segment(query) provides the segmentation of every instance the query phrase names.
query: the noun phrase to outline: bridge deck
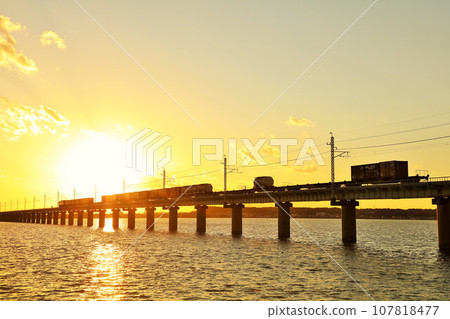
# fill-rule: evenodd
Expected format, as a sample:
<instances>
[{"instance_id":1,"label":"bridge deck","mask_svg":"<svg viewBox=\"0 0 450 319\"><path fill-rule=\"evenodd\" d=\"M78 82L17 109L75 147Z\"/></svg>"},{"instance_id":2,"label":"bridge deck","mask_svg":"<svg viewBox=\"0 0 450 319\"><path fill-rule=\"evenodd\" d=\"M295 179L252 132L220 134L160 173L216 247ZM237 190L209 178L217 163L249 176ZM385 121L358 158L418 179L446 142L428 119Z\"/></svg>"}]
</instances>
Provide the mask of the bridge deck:
<instances>
[{"instance_id":1,"label":"bridge deck","mask_svg":"<svg viewBox=\"0 0 450 319\"><path fill-rule=\"evenodd\" d=\"M181 206L214 205L232 204L271 203L275 200L279 202L296 202L327 201L331 200L331 187L317 188L313 188L294 190L289 186L285 190L281 190L278 186L275 191L268 190L269 195L263 191L257 192L252 190L232 191L225 193L221 192L217 192L192 196L185 195L178 199L174 198L169 199L149 200L119 202L109 203L99 202L88 205L22 210L12 211L17 213L35 211L82 210L94 210L119 208L123 209L130 208L142 208L151 206L156 207L167 207L171 205ZM409 183L390 183L355 186L340 187L336 188L334 197L338 200L365 200L388 199L425 198L446 197L450 196L450 181L445 178L440 181Z\"/></svg>"}]
</instances>

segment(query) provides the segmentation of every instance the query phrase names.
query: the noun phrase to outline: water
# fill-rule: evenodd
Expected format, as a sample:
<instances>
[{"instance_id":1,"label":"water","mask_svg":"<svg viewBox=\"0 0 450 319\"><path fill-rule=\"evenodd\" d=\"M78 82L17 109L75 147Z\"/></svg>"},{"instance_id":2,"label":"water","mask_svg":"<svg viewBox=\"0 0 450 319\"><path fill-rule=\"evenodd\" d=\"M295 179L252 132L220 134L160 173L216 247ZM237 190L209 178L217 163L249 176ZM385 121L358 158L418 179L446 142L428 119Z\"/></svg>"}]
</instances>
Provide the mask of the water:
<instances>
[{"instance_id":1,"label":"water","mask_svg":"<svg viewBox=\"0 0 450 319\"><path fill-rule=\"evenodd\" d=\"M145 219L137 219L135 231L126 230L126 220L121 220L121 229L113 232L110 219L104 229L72 226L8 223L0 223L0 300L369 300L367 294L315 243L295 223L291 221L291 239L287 241L277 240L277 219L244 219L243 238L231 238L231 219L207 219L207 235L195 234L195 219L179 219L178 233L168 233L168 219L159 219L153 232L148 232L136 241L145 229ZM436 221L382 220L357 220L358 244L345 247L340 240L340 220L318 219L297 219L298 223L316 239L329 254L377 300L450 300L450 257L441 253L437 248ZM134 242L134 246L125 251Z\"/></svg>"}]
</instances>

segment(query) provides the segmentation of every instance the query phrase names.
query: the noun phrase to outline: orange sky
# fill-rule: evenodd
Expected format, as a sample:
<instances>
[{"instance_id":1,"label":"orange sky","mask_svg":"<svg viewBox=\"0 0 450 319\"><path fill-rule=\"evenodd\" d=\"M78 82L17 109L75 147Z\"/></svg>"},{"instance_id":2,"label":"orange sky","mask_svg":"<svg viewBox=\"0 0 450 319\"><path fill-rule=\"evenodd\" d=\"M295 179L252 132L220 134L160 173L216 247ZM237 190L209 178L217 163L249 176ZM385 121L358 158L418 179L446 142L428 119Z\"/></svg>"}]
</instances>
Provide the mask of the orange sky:
<instances>
[{"instance_id":1,"label":"orange sky","mask_svg":"<svg viewBox=\"0 0 450 319\"><path fill-rule=\"evenodd\" d=\"M172 185L211 182L218 191L224 187L221 160L208 161L203 158L201 166L193 165L192 143L195 138L219 138L224 140L226 155L230 139L237 139L237 172L228 175L228 189L250 187L253 176L272 175L277 185L322 182L330 180L328 133L334 131L339 149L353 148L430 138L449 135L449 98L450 4L443 2L428 4L421 1L378 2L321 57L322 53L368 8L372 1L289 1L283 4L233 1L152 2L127 4L102 1L79 1L84 10L72 2L39 1L39 5L34 2L18 0L2 4L0 18L0 203L31 203L34 195L38 205L42 205L45 192L49 205L54 205L59 190L60 198L72 198L75 187L76 197L93 196L96 184L98 195L122 191L124 178L128 191L162 186L160 169L153 178L126 166L126 140L145 127L171 137L172 161L165 166ZM350 165L390 160L408 160L411 176L418 169L428 169L431 176L449 176L448 160L450 153L448 139L388 147L351 150L351 157L338 159L336 163L336 180L350 180ZM254 160L247 163L244 138L254 144L261 138L267 139L260 153L267 163L279 163L279 148L269 144L270 139L281 138L297 139L299 146L289 146L289 165L258 166ZM320 167L315 160L293 165L306 138L312 138L322 153L325 165ZM361 207L432 207L430 199L423 200L361 201ZM309 70L280 99L276 100L305 70ZM252 124L276 99L275 104L256 123ZM156 153L159 158L165 156L163 148ZM401 131L409 132L371 137ZM329 203L313 203L324 207Z\"/></svg>"}]
</instances>

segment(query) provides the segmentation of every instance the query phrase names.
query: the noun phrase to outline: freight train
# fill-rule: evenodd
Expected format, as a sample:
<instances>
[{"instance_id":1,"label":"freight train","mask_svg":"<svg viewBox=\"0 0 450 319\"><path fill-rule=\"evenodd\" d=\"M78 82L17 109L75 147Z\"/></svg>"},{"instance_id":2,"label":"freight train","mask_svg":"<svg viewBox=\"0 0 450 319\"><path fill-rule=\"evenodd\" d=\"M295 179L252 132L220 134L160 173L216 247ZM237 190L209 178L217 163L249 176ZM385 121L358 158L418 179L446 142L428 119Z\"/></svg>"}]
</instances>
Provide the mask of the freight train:
<instances>
[{"instance_id":1,"label":"freight train","mask_svg":"<svg viewBox=\"0 0 450 319\"><path fill-rule=\"evenodd\" d=\"M102 202L107 203L113 203L130 202L152 200L170 199L174 200L183 195L183 197L191 197L195 195L212 193L213 189L212 184L198 184L198 185L175 187L160 189L149 190L143 191L109 195L102 196ZM59 201L58 206L61 207L94 204L94 198L81 198L83 199L65 200Z\"/></svg>"},{"instance_id":2,"label":"freight train","mask_svg":"<svg viewBox=\"0 0 450 319\"><path fill-rule=\"evenodd\" d=\"M387 161L383 162L352 166L351 169L351 181L336 182L334 187L360 186L364 184L387 183L395 183L418 182L427 181L429 176L408 176L408 161ZM102 203L127 203L166 199L171 200L175 200L181 196L186 197L193 197L197 196L208 195L213 192L213 186L210 184L198 184L198 185L175 187L127 193L108 195L102 196ZM304 184L300 185L282 186L274 186L274 179L270 176L261 176L255 178L253 184L253 188L243 190L227 191L227 194L250 193L254 192L271 191L305 190L310 189L331 188L331 183ZM59 207L66 206L87 205L95 203L93 198L82 198L84 199L66 200L59 201ZM223 196L224 192L217 192L217 196Z\"/></svg>"}]
</instances>

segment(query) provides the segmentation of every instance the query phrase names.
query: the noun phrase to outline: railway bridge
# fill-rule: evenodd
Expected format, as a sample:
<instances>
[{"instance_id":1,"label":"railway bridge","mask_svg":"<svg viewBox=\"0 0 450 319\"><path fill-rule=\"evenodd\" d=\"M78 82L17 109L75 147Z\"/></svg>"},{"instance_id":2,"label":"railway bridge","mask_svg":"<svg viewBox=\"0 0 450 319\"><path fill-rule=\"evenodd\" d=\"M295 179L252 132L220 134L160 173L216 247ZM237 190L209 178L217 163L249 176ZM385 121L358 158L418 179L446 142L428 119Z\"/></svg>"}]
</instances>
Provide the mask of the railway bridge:
<instances>
[{"instance_id":1,"label":"railway bridge","mask_svg":"<svg viewBox=\"0 0 450 319\"><path fill-rule=\"evenodd\" d=\"M21 210L0 212L0 221L12 222L58 224L63 225L74 225L75 215L78 226L82 226L86 215L87 226L93 226L94 212L98 216L100 229L105 226L105 218L107 209L112 211L113 228L117 229L119 225L119 218L121 211L127 212L128 228L135 229L136 208L144 208L146 212L146 224L149 231L154 230L155 211L158 206L169 211L169 231L176 231L178 227L178 211L180 206L194 206L197 211L197 232L206 233L206 212L209 205L219 205L231 209L231 231L233 236L242 236L242 212L246 204L252 204L273 203L278 209L278 236L282 239L290 237L290 210L293 202L307 202L328 201L333 205L341 207L342 241L346 243L353 243L357 241L356 230L356 208L359 204L358 200L402 199L429 198L437 208L438 243L441 250L450 250L450 177L441 177L419 182L398 182L348 186L343 182L336 184L341 186L334 189L328 184L315 184L303 185L298 187L292 186L278 187L271 189L230 191L191 195L187 196L183 194L177 198L168 198L128 201L104 202L95 202L90 204L42 209Z\"/></svg>"}]
</instances>

